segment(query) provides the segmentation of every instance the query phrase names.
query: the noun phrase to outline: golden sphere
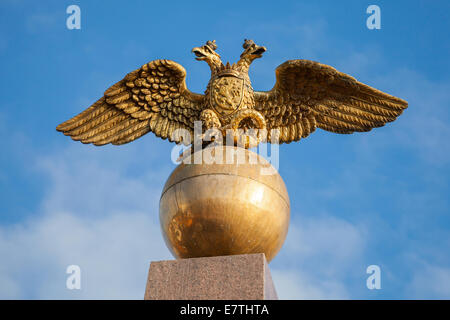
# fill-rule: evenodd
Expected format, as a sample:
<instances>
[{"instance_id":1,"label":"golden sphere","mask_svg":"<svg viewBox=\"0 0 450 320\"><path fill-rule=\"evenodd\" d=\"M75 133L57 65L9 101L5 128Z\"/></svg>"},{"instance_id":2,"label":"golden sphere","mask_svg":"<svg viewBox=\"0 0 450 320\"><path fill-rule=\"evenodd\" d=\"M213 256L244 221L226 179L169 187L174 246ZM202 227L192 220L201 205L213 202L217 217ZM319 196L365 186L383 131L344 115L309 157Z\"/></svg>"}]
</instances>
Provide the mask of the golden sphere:
<instances>
[{"instance_id":1,"label":"golden sphere","mask_svg":"<svg viewBox=\"0 0 450 320\"><path fill-rule=\"evenodd\" d=\"M186 258L257 253L264 253L268 261L272 260L282 246L287 235L290 213L289 197L282 178L266 159L249 150L226 146L217 146L204 149L186 158L172 173L164 186L160 201L160 223L166 244L176 258ZM208 164L204 162L212 163L212 159L216 159L216 163ZM202 158L204 163L198 164Z\"/></svg>"}]
</instances>

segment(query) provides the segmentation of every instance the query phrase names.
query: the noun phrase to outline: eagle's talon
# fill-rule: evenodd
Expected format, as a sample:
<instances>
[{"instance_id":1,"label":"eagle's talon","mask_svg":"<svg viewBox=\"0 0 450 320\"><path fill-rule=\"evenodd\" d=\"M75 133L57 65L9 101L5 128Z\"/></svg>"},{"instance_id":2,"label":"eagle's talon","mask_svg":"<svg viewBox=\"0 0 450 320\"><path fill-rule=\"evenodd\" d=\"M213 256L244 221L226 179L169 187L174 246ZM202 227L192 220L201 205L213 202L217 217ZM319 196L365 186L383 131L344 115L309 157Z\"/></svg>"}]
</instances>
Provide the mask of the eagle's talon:
<instances>
[{"instance_id":1,"label":"eagle's talon","mask_svg":"<svg viewBox=\"0 0 450 320\"><path fill-rule=\"evenodd\" d=\"M209 129L216 128L218 129L222 127L222 125L218 116L213 110L209 109L206 109L202 111L200 115L200 119L202 123L202 127L205 131Z\"/></svg>"}]
</instances>

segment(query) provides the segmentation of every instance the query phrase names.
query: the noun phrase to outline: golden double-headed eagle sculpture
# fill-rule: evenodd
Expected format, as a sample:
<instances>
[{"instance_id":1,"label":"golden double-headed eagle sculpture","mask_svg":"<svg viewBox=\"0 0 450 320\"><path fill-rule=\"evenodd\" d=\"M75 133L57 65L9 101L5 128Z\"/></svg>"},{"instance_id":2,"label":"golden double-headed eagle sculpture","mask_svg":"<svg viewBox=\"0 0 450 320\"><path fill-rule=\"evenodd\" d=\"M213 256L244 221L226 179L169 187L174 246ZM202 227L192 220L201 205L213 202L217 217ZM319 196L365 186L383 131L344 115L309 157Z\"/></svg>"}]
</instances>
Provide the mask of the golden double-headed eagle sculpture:
<instances>
[{"instance_id":1,"label":"golden double-headed eagle sculpture","mask_svg":"<svg viewBox=\"0 0 450 320\"><path fill-rule=\"evenodd\" d=\"M190 92L185 84L186 70L179 64L170 60L155 60L128 74L121 80L105 91L104 96L83 112L58 126L57 130L77 141L101 146L109 143L119 145L133 141L151 131L158 137L177 143L191 144L195 121L202 121L202 130L218 129L222 132L229 129L245 133L249 129L265 129L267 142L273 142L272 136L277 133L277 143L287 143L305 138L318 128L337 133L345 134L369 131L373 128L382 126L396 119L408 105L406 101L380 91L362 83L330 66L307 60L289 60L276 68L276 84L270 91L254 91L248 74L251 63L266 51L265 47L256 45L252 40L245 40L239 62L230 65L222 63L215 41L208 41L205 45L191 49L198 60L207 62L211 70L211 77L204 95ZM183 129L191 135L190 140L177 133L177 129Z\"/></svg>"}]
</instances>

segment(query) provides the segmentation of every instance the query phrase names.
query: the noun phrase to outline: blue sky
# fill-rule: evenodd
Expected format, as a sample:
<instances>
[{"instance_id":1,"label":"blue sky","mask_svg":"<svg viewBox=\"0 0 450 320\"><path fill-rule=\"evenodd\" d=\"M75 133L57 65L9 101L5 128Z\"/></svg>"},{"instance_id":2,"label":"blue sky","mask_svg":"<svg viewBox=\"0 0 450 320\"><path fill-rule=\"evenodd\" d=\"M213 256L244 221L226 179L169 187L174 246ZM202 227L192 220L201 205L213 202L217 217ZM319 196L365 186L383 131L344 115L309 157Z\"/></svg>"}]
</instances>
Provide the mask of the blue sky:
<instances>
[{"instance_id":1,"label":"blue sky","mask_svg":"<svg viewBox=\"0 0 450 320\"><path fill-rule=\"evenodd\" d=\"M288 59L303 58L329 64L367 84L407 100L410 106L396 122L364 134L336 135L319 130L299 143L281 146L279 171L286 183L291 198L291 225L284 247L270 265L279 297L289 299L361 299L450 298L450 208L449 199L450 129L449 125L450 83L449 2L445 1L257 1L197 2L158 1L39 1L3 0L0 4L0 58L1 64L0 151L0 298L101 298L142 298L149 261L172 259L162 240L158 219L158 202L163 183L175 166L170 160L171 144L150 134L129 145L96 147L76 143L55 131L56 125L83 110L100 97L106 88L146 62L161 58L174 60L186 67L189 90L202 93L209 79L209 69L206 64L195 60L190 50L208 40L216 39L223 60L235 61L240 53L243 39L248 37L269 50L251 66L250 76L255 90L269 90L275 82L274 68ZM82 290L65 289L66 266L79 264L82 271ZM67 30L66 25L66 7L75 3L81 7L81 30ZM367 290L366 285L366 267L373 264L381 267L381 290ZM366 29L366 9L371 3L381 7L381 30Z\"/></svg>"}]
</instances>

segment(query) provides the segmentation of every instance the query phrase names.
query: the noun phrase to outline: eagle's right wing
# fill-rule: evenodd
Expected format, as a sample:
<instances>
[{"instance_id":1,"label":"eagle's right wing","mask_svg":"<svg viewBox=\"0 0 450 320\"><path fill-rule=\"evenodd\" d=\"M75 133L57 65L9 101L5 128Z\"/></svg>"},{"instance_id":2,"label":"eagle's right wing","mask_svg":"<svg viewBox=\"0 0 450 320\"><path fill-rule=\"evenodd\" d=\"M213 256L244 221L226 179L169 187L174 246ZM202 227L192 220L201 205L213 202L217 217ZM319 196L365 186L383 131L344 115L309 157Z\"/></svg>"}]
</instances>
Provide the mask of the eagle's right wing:
<instances>
[{"instance_id":1,"label":"eagle's right wing","mask_svg":"<svg viewBox=\"0 0 450 320\"><path fill-rule=\"evenodd\" d=\"M193 93L188 90L185 82L186 72L184 68L176 62L168 60L155 60L126 75L124 79L107 89L104 96L83 112L58 126L57 129L75 140L100 146L110 143L117 145L128 143L151 131L157 136L177 143L182 142L189 145L190 141L184 141L182 135L172 134L178 129L186 129L192 139L194 121L199 119L203 99L203 95Z\"/></svg>"},{"instance_id":2,"label":"eagle's right wing","mask_svg":"<svg viewBox=\"0 0 450 320\"><path fill-rule=\"evenodd\" d=\"M270 140L271 129L278 129L280 133L279 138L279 143L288 143L306 137L318 127L328 131L345 134L369 131L373 128L380 127L396 119L408 105L406 101L380 91L362 83L350 76L338 71L330 66L307 60L290 60L280 65L276 70L276 83L272 90L267 92L255 92L255 108L263 114L266 120Z\"/></svg>"}]
</instances>

